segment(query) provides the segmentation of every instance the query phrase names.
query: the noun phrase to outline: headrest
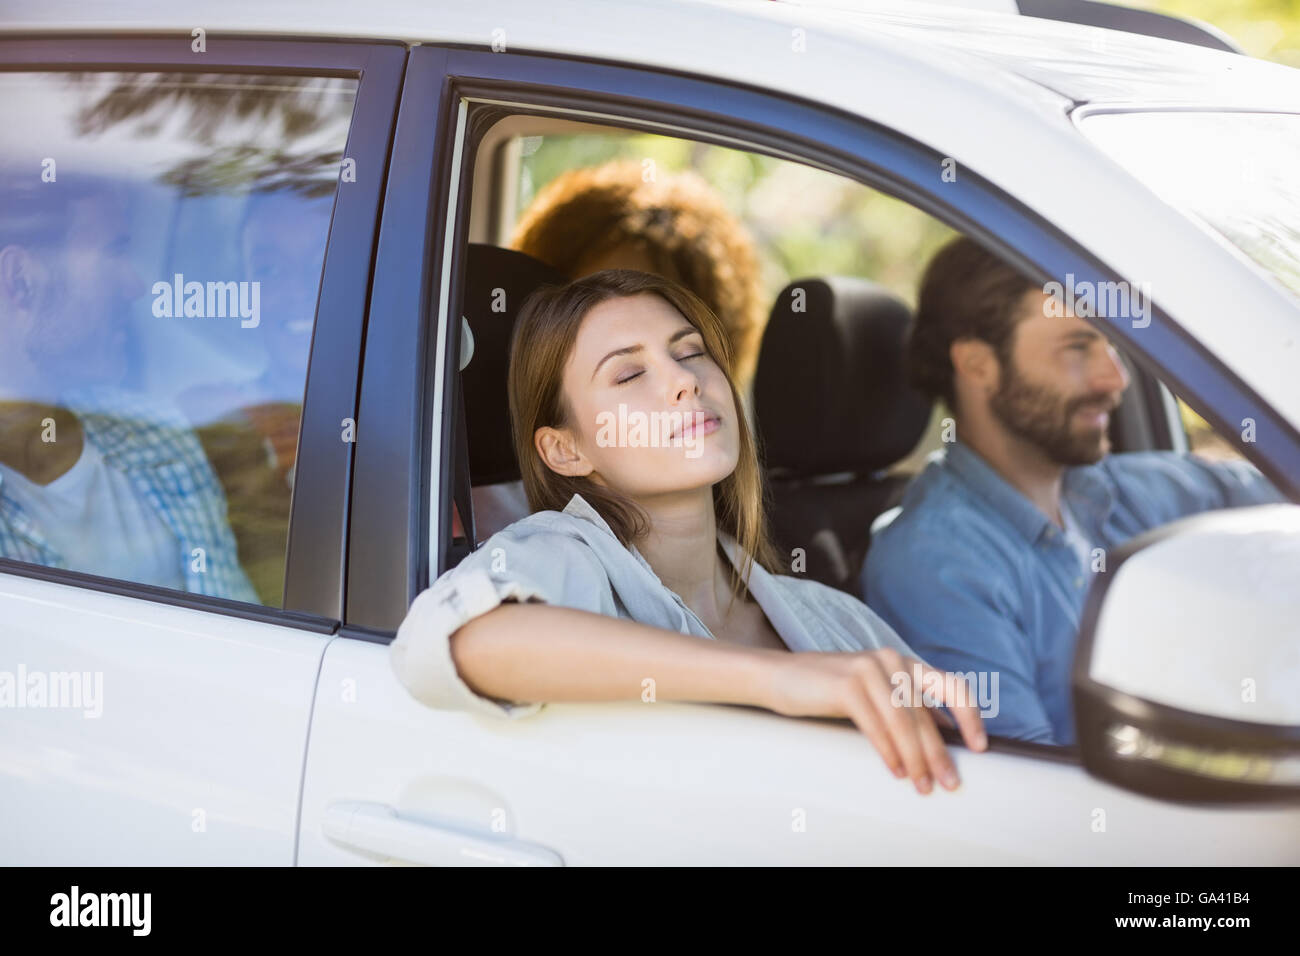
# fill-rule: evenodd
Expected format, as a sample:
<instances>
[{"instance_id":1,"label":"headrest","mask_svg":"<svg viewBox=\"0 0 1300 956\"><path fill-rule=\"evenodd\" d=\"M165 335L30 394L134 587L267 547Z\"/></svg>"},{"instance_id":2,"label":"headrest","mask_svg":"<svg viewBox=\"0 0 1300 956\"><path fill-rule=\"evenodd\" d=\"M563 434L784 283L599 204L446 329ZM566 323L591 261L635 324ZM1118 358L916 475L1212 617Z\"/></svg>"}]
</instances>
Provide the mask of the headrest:
<instances>
[{"instance_id":1,"label":"headrest","mask_svg":"<svg viewBox=\"0 0 1300 956\"><path fill-rule=\"evenodd\" d=\"M511 437L507 384L510 342L516 317L523 302L532 291L545 284L565 284L564 274L521 252L485 244L469 244L461 313L468 324L474 340L472 359L462 373L472 486L517 480L520 476Z\"/></svg>"},{"instance_id":2,"label":"headrest","mask_svg":"<svg viewBox=\"0 0 1300 956\"><path fill-rule=\"evenodd\" d=\"M844 472L869 473L888 467L908 454L921 439L930 414L930 402L907 383L903 352L911 315L905 303L874 282L852 277L798 279L787 286L778 297L763 336L753 386L754 416L766 469L787 477L806 477Z\"/></svg>"}]
</instances>

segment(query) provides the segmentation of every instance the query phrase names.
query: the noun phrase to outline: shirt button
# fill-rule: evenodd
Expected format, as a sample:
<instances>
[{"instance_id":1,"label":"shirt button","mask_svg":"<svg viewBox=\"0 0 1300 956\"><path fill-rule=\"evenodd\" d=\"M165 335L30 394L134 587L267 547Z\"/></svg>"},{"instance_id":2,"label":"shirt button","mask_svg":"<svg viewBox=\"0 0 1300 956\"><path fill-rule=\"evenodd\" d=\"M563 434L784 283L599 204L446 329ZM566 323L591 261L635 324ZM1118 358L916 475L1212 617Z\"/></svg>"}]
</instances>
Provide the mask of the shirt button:
<instances>
[{"instance_id":1,"label":"shirt button","mask_svg":"<svg viewBox=\"0 0 1300 956\"><path fill-rule=\"evenodd\" d=\"M1084 584L1084 581L1082 577L1078 577L1080 578L1076 578L1074 583L1076 588L1082 588Z\"/></svg>"}]
</instances>

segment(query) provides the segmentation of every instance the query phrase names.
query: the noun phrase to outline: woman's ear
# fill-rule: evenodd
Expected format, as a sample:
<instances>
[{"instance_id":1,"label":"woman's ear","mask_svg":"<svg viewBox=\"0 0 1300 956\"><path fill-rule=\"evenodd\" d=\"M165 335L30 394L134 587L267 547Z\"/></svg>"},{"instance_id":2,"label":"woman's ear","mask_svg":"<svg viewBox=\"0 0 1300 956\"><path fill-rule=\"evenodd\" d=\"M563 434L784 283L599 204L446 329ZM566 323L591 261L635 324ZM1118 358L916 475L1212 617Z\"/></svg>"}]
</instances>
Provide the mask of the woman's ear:
<instances>
[{"instance_id":1,"label":"woman's ear","mask_svg":"<svg viewBox=\"0 0 1300 956\"><path fill-rule=\"evenodd\" d=\"M534 446L542 460L550 469L558 474L573 477L588 476L593 470L593 466L579 450L568 431L544 425L536 430L534 436Z\"/></svg>"}]
</instances>

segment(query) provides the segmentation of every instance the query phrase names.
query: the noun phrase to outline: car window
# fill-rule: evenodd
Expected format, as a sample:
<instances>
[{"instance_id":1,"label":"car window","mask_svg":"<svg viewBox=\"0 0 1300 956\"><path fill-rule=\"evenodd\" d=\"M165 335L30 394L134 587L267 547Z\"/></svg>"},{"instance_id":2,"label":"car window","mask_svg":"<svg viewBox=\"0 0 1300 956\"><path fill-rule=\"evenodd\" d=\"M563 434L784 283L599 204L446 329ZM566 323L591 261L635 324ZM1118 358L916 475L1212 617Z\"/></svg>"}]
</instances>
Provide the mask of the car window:
<instances>
[{"instance_id":1,"label":"car window","mask_svg":"<svg viewBox=\"0 0 1300 956\"><path fill-rule=\"evenodd\" d=\"M913 306L918 279L926 261L953 233L947 226L908 204L839 175L795 162L676 137L611 129L605 132L521 137L517 188L507 191L514 199L511 228L498 238L503 245L542 190L562 174L621 160L638 164L644 181L690 172L700 177L749 232L759 255L760 281L766 307L790 280L805 276L848 275L872 279Z\"/></svg>"},{"instance_id":2,"label":"car window","mask_svg":"<svg viewBox=\"0 0 1300 956\"><path fill-rule=\"evenodd\" d=\"M954 233L945 224L902 201L847 178L792 161L671 136L607 129L595 132L518 137L518 179L504 190L513 201L498 241L522 248L520 225L546 186L581 169L598 169L618 162L638 164L644 181L697 176L734 217L751 240L757 255L757 325L763 326L783 289L796 278L835 276L860 277L879 284L912 309L924 263ZM891 467L901 473L912 473L941 442L938 418L911 453Z\"/></svg>"},{"instance_id":3,"label":"car window","mask_svg":"<svg viewBox=\"0 0 1300 956\"><path fill-rule=\"evenodd\" d=\"M1217 433L1207 421L1199 415L1179 397L1176 402L1180 420L1186 436L1189 450L1208 459L1219 460L1244 460L1244 457L1236 447Z\"/></svg>"},{"instance_id":4,"label":"car window","mask_svg":"<svg viewBox=\"0 0 1300 956\"><path fill-rule=\"evenodd\" d=\"M904 316L914 307L920 276L931 255L955 234L948 226L914 206L841 175L788 160L684 138L596 124L556 122L554 131L529 118L509 117L487 132L475 158L463 307L474 343L473 356L462 376L467 416L468 468L477 543L528 512L512 453L504 396L505 340L494 330L502 319L500 305L528 292L529 283L554 282L610 267L637 268L669 276L694 291L723 319L733 352L733 372L753 423L758 360L770 319L800 279L865 279ZM943 439L942 414L903 422L897 432L914 437L887 459L872 451L872 464L822 469L815 480L833 483L835 528L853 526L843 563L816 560L811 575L847 587L862 559L871 518L890 505ZM798 506L809 493L793 479L778 484L774 512L779 545L806 548L808 532ZM449 543L454 550L466 545L465 505L452 501ZM773 481L789 475L790 452L765 454ZM830 396L809 382L795 390L813 407ZM856 445L848 421L824 445ZM882 317L853 308L855 326L878 328ZM868 467L883 474L866 480L867 492L856 487ZM898 361L879 353L897 375ZM511 261L506 251L534 260ZM790 447L788 428L778 443Z\"/></svg>"},{"instance_id":5,"label":"car window","mask_svg":"<svg viewBox=\"0 0 1300 956\"><path fill-rule=\"evenodd\" d=\"M85 72L47 73L0 73L0 329L6 343L0 366L0 557L263 605L282 605L286 542L307 365L326 241L357 84L351 79L247 75Z\"/></svg>"}]
</instances>

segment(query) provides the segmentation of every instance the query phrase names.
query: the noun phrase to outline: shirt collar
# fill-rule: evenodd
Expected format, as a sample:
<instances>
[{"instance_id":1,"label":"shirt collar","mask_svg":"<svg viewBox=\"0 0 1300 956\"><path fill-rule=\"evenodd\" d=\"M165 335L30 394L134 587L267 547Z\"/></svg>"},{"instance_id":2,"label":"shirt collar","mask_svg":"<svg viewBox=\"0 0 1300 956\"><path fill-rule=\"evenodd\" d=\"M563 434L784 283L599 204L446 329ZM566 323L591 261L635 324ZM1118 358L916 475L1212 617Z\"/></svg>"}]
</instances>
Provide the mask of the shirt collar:
<instances>
[{"instance_id":1,"label":"shirt collar","mask_svg":"<svg viewBox=\"0 0 1300 956\"><path fill-rule=\"evenodd\" d=\"M591 504L579 494L575 493L563 510L564 514L587 520L617 539L612 529ZM728 532L719 528L717 537L732 564L739 572L743 558L743 554L738 543ZM756 578L767 574L756 561L751 566L751 578ZM631 550L641 564L653 574L653 570L634 545Z\"/></svg>"},{"instance_id":2,"label":"shirt collar","mask_svg":"<svg viewBox=\"0 0 1300 956\"><path fill-rule=\"evenodd\" d=\"M613 536L614 532L596 509L579 494L574 493L562 513L589 521Z\"/></svg>"},{"instance_id":3,"label":"shirt collar","mask_svg":"<svg viewBox=\"0 0 1300 956\"><path fill-rule=\"evenodd\" d=\"M784 643L792 650L817 650L819 646L812 636L805 621L789 607L777 588L776 577L756 561L751 561L747 588ZM590 503L575 493L562 512L589 521L606 531L617 540L609 526ZM740 573L745 555L743 549L731 534L719 527L717 538L733 567ZM636 547L632 546L630 551L639 564L662 586L662 581Z\"/></svg>"},{"instance_id":4,"label":"shirt collar","mask_svg":"<svg viewBox=\"0 0 1300 956\"><path fill-rule=\"evenodd\" d=\"M976 451L958 441L950 444L944 452L945 466L977 494L983 498L1032 545L1046 532L1057 526L1023 494L999 474ZM1062 481L1062 492L1077 518L1091 526L1100 527L1114 505L1114 493L1102 470L1096 465L1065 468Z\"/></svg>"}]
</instances>

